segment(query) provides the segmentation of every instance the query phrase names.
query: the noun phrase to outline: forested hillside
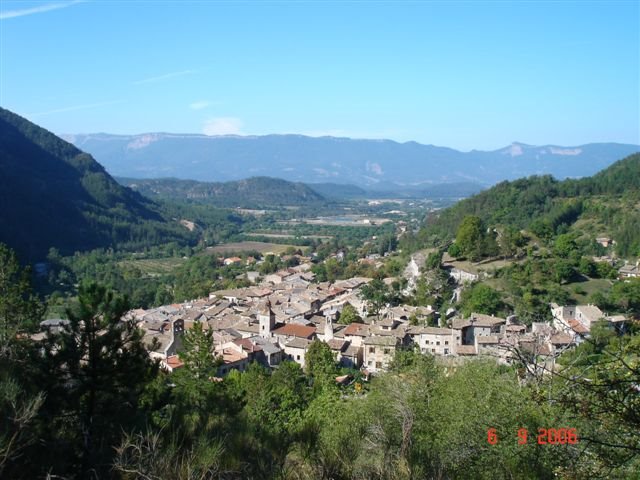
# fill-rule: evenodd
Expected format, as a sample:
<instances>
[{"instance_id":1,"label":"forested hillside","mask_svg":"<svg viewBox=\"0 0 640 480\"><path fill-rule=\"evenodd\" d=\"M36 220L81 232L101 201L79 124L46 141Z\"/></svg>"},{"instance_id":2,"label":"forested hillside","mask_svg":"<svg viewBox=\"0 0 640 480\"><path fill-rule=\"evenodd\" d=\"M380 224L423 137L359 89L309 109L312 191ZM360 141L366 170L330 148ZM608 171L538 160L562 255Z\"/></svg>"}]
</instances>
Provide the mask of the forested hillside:
<instances>
[{"instance_id":1,"label":"forested hillside","mask_svg":"<svg viewBox=\"0 0 640 480\"><path fill-rule=\"evenodd\" d=\"M119 182L148 197L182 201L187 200L222 207L265 208L280 206L289 206L312 205L325 202L323 196L302 183L294 183L279 179L267 177L253 177L247 179L229 182L201 182L190 180L182 180L173 178L153 179L140 179L118 178Z\"/></svg>"},{"instance_id":2,"label":"forested hillside","mask_svg":"<svg viewBox=\"0 0 640 480\"><path fill-rule=\"evenodd\" d=\"M335 199L364 198L368 192L362 188L352 184L322 183L314 183L307 185L312 189L321 195L328 198Z\"/></svg>"},{"instance_id":3,"label":"forested hillside","mask_svg":"<svg viewBox=\"0 0 640 480\"><path fill-rule=\"evenodd\" d=\"M65 253L98 247L133 246L154 242L175 240L186 241L191 234L177 222L167 221L157 204L118 184L92 157L47 131L4 109L0 109L0 240L15 248L23 258L36 260L45 256L51 246Z\"/></svg>"},{"instance_id":4,"label":"forested hillside","mask_svg":"<svg viewBox=\"0 0 640 480\"><path fill-rule=\"evenodd\" d=\"M446 254L448 268L461 268L477 274L476 281L463 291L458 305L466 314L472 311L490 314L513 314L526 323L550 320L549 303L568 304L595 304L604 311L635 315L640 313L637 285L614 281L622 265L635 263L640 254L640 154L635 154L617 162L593 177L577 180L558 181L549 176L536 177L503 183L440 212L433 213L417 234L408 233L401 238L400 245L404 251L415 251L425 247L439 247L441 255ZM432 282L422 284L427 305L447 301Z\"/></svg>"},{"instance_id":5,"label":"forested hillside","mask_svg":"<svg viewBox=\"0 0 640 480\"><path fill-rule=\"evenodd\" d=\"M592 177L576 180L559 181L550 176L536 176L509 182L503 182L429 218L423 235L434 236L443 241L453 239L460 224L466 216L477 216L488 227L506 226L529 230L540 237L547 238L567 231L578 222L581 229L592 229L594 235L606 233L616 239L618 252L622 255L636 255L640 253L640 214L636 205L640 198L640 154L634 154L616 163Z\"/></svg>"}]
</instances>

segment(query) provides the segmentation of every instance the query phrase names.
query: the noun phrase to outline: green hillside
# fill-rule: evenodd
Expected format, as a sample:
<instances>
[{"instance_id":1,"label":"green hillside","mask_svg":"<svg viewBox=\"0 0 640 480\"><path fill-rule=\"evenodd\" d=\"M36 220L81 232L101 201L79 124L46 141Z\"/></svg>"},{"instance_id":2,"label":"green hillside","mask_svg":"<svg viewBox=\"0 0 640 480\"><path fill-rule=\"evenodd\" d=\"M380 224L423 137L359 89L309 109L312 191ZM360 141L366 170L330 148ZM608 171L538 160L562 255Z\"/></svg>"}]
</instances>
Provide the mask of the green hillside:
<instances>
[{"instance_id":1,"label":"green hillside","mask_svg":"<svg viewBox=\"0 0 640 480\"><path fill-rule=\"evenodd\" d=\"M488 227L511 227L528 230L539 237L548 238L572 230L593 235L607 235L616 240L618 253L623 256L638 255L640 251L640 212L638 208L640 197L640 154L633 154L591 177L575 180L559 181L550 176L536 176L509 182L504 182L463 201L427 219L426 229L421 234L445 242L455 237L458 227L466 216L477 216Z\"/></svg>"},{"instance_id":2,"label":"green hillside","mask_svg":"<svg viewBox=\"0 0 640 480\"><path fill-rule=\"evenodd\" d=\"M145 196L159 199L188 201L207 204L222 207L258 208L280 206L304 206L318 204L325 202L324 197L303 183L296 183L269 177L254 177L243 180L226 182L201 182L190 180L182 180L173 178L151 179L141 179L119 178L118 181Z\"/></svg>"},{"instance_id":3,"label":"green hillside","mask_svg":"<svg viewBox=\"0 0 640 480\"><path fill-rule=\"evenodd\" d=\"M352 184L346 184L328 183L312 183L307 185L314 191L327 198L334 199L346 199L365 198L369 193L364 189Z\"/></svg>"},{"instance_id":4,"label":"green hillside","mask_svg":"<svg viewBox=\"0 0 640 480\"><path fill-rule=\"evenodd\" d=\"M176 222L167 221L158 205L135 192L120 185L90 156L46 130L7 110L0 108L0 241L16 249L25 260L36 260L45 256L50 247L55 247L64 253L100 247L132 247L152 241L188 240L190 233Z\"/></svg>"}]
</instances>

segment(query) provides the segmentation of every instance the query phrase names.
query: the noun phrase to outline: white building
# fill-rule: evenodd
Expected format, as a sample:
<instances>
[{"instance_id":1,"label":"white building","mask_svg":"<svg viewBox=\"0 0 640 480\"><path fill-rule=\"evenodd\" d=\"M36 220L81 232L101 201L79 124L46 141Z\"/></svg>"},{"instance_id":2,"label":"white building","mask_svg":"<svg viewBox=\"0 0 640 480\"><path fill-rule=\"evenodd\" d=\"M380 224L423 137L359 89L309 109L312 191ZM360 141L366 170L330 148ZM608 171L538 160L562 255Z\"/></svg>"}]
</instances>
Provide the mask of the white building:
<instances>
[{"instance_id":1,"label":"white building","mask_svg":"<svg viewBox=\"0 0 640 480\"><path fill-rule=\"evenodd\" d=\"M427 327L409 327L407 332L413 343L418 346L422 354L443 355L451 355L456 354L457 346L461 344L461 331L447 328Z\"/></svg>"}]
</instances>

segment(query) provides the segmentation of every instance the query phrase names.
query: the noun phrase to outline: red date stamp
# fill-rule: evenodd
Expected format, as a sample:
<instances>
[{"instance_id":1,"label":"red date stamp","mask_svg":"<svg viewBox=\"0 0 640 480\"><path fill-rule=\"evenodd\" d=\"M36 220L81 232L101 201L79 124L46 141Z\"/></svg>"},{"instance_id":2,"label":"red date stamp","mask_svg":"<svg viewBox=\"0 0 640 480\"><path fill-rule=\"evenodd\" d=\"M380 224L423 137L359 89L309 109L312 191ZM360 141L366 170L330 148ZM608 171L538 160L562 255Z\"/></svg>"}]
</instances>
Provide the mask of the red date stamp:
<instances>
[{"instance_id":1,"label":"red date stamp","mask_svg":"<svg viewBox=\"0 0 640 480\"><path fill-rule=\"evenodd\" d=\"M528 430L524 428L520 428L517 432L517 439L518 445L525 445L530 441L539 445L554 445L577 444L579 440L577 432L575 428L538 428L537 435L533 434L531 440ZM487 440L489 444L494 445L498 443L499 439L495 428L489 428L487 432Z\"/></svg>"}]
</instances>

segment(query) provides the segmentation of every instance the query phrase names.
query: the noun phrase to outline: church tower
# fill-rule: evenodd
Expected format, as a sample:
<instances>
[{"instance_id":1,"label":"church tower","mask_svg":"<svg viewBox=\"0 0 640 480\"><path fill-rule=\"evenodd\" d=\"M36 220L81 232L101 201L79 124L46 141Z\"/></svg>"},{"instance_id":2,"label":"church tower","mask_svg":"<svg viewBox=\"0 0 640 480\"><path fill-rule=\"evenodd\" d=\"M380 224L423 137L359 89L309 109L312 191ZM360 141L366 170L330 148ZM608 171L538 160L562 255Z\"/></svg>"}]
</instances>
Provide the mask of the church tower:
<instances>
[{"instance_id":1,"label":"church tower","mask_svg":"<svg viewBox=\"0 0 640 480\"><path fill-rule=\"evenodd\" d=\"M325 320L324 341L327 342L333 339L334 338L333 333L333 327L332 320L331 316L327 315L325 318Z\"/></svg>"},{"instance_id":2,"label":"church tower","mask_svg":"<svg viewBox=\"0 0 640 480\"><path fill-rule=\"evenodd\" d=\"M265 338L271 338L271 332L275 325L275 314L271 308L271 304L268 299L266 302L262 304L258 310L257 317L259 324L259 335Z\"/></svg>"}]
</instances>

